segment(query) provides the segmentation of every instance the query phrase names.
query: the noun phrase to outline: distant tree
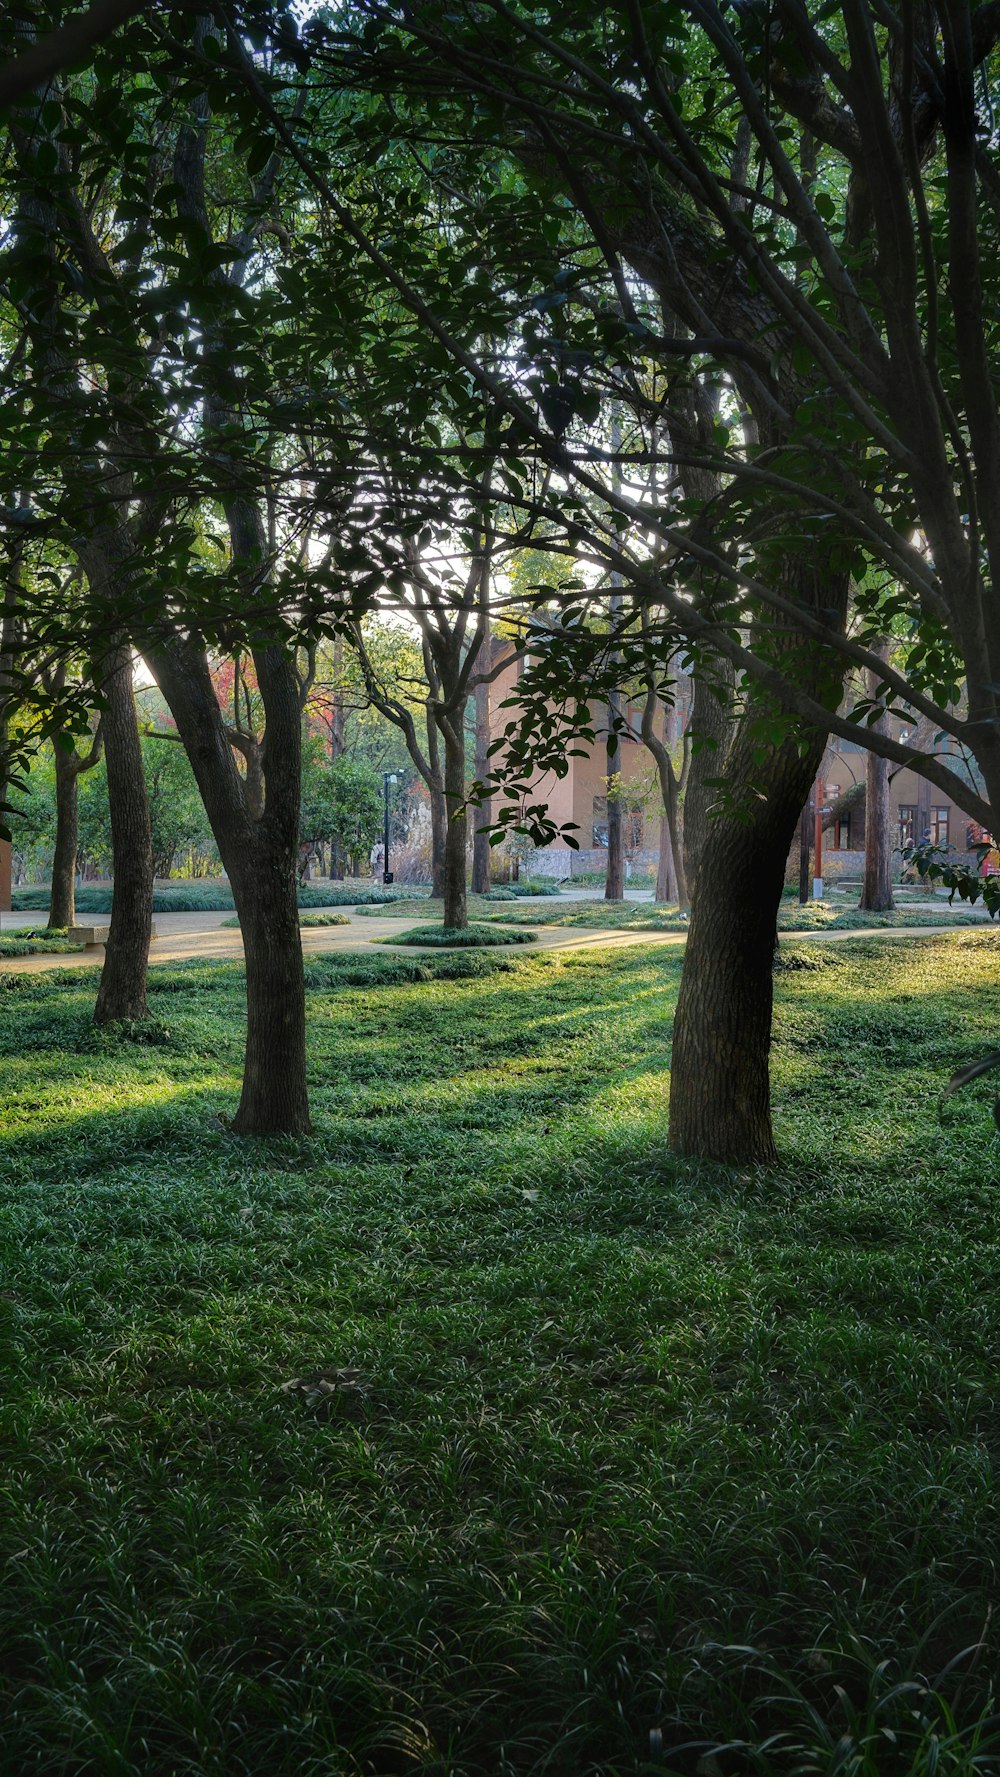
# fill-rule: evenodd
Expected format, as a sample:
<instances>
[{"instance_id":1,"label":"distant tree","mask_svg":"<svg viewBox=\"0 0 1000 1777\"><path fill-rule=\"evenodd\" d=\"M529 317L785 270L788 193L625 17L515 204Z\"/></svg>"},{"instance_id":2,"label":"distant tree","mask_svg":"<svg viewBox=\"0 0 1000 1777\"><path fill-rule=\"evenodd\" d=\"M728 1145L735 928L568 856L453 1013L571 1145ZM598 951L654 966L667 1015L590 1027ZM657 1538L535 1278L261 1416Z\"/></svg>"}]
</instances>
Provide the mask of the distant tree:
<instances>
[{"instance_id":1,"label":"distant tree","mask_svg":"<svg viewBox=\"0 0 1000 1777\"><path fill-rule=\"evenodd\" d=\"M381 776L368 765L343 754L332 764L319 742L314 738L306 743L303 752L303 785L300 832L302 844L316 846L330 845L343 854L354 857L366 856L380 830L383 809Z\"/></svg>"}]
</instances>

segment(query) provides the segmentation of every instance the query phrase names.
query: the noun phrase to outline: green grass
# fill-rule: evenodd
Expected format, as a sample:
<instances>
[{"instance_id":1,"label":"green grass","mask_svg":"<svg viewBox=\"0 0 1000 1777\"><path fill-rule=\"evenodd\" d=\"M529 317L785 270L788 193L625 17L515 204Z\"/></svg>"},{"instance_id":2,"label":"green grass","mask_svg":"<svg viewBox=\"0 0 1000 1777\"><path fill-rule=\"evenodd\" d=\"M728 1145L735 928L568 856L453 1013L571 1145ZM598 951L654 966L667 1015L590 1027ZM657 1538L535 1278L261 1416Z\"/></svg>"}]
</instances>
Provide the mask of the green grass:
<instances>
[{"instance_id":1,"label":"green grass","mask_svg":"<svg viewBox=\"0 0 1000 1777\"><path fill-rule=\"evenodd\" d=\"M935 908L903 908L889 914L862 913L855 907L829 902L811 903L804 907L783 900L778 917L778 931L908 929L931 926L988 926L991 922L987 913L960 911L941 900ZM674 907L638 902L564 901L559 906L526 908L518 912L518 923L528 926L550 926L596 930L619 929L654 932L686 930L688 920ZM490 921L507 918L484 907L480 916Z\"/></svg>"},{"instance_id":2,"label":"green grass","mask_svg":"<svg viewBox=\"0 0 1000 1777\"><path fill-rule=\"evenodd\" d=\"M38 954L65 953L79 951L82 947L80 942L69 938L65 929L21 929L14 931L0 931L0 958Z\"/></svg>"},{"instance_id":3,"label":"green grass","mask_svg":"<svg viewBox=\"0 0 1000 1777\"><path fill-rule=\"evenodd\" d=\"M427 1777L694 1777L706 1742L748 1742L701 1773L961 1777L1000 1769L978 1727L995 1673L1000 1443L1000 1171L988 1076L938 1109L948 1072L996 1043L1000 937L988 931L907 942L785 946L776 979L775 1089L783 1167L772 1176L677 1161L666 1148L666 1067L680 956L665 948L526 955L322 956L307 961L313 1137L263 1143L232 1138L242 1041L242 969L235 963L152 969L150 1030L97 1033L90 1022L96 970L0 976L0 1336L4 1457L0 1517L0 1769L43 1777L330 1777L414 1773Z\"/></svg>"},{"instance_id":4,"label":"green grass","mask_svg":"<svg viewBox=\"0 0 1000 1777\"><path fill-rule=\"evenodd\" d=\"M536 933L498 926L470 923L467 927L459 928L425 925L412 928L405 932L374 941L387 945L410 946L435 946L457 948L479 948L513 944L523 944L536 941Z\"/></svg>"},{"instance_id":5,"label":"green grass","mask_svg":"<svg viewBox=\"0 0 1000 1777\"><path fill-rule=\"evenodd\" d=\"M527 897L557 897L561 891L560 884L552 879L526 879L494 886L482 898L488 901L515 900Z\"/></svg>"},{"instance_id":6,"label":"green grass","mask_svg":"<svg viewBox=\"0 0 1000 1777\"><path fill-rule=\"evenodd\" d=\"M212 881L191 881L154 889L153 912L172 912L230 911L235 907L229 884ZM305 908L332 907L360 905L383 906L404 898L418 900L412 889L396 890L378 885L363 887L303 885L298 888L298 905ZM83 885L75 891L76 914L111 914L112 887ZM48 909L50 888L46 885L14 889L12 899L15 911L28 911Z\"/></svg>"}]
</instances>

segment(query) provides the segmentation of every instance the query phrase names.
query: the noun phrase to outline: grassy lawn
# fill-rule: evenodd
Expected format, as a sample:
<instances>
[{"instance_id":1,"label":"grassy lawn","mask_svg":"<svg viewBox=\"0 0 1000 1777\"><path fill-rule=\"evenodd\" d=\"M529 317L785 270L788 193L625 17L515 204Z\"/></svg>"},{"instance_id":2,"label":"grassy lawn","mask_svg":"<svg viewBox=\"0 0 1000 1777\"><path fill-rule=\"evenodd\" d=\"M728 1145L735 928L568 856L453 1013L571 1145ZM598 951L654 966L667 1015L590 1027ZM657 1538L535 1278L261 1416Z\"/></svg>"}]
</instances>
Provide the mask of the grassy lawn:
<instances>
[{"instance_id":1,"label":"grassy lawn","mask_svg":"<svg viewBox=\"0 0 1000 1777\"><path fill-rule=\"evenodd\" d=\"M777 927L782 932L827 930L908 929L931 926L989 926L992 922L986 912L958 910L941 899L935 907L901 907L891 913L861 913L855 902L829 901L801 906L796 902L782 902ZM602 930L621 929L651 932L685 930L689 921L673 907L636 902L566 901L549 905L522 907L515 913L518 925ZM492 921L511 920L510 911L497 912L484 902L476 909L476 917ZM414 906L378 909L379 914L414 913Z\"/></svg>"},{"instance_id":2,"label":"grassy lawn","mask_svg":"<svg viewBox=\"0 0 1000 1777\"><path fill-rule=\"evenodd\" d=\"M784 1169L773 1178L677 1162L666 1152L665 1071L680 957L665 949L566 954L321 957L308 961L314 1138L242 1142L230 1136L242 1041L241 968L204 964L150 972L154 1024L139 1043L89 1024L96 972L0 976L0 1337L4 1364L0 1624L0 1771L186 1777L334 1777L367 1772L512 1777L799 1772L972 1776L976 1728L997 1663L995 1562L1000 1551L1000 1237L998 1160L988 1077L937 1110L949 1070L996 1043L1000 934L972 933L898 945L786 946L779 971L775 1075ZM953 1714L897 1679L936 1674L984 1634L989 1646L939 1680ZM704 1765L690 1741L765 1740Z\"/></svg>"}]
</instances>

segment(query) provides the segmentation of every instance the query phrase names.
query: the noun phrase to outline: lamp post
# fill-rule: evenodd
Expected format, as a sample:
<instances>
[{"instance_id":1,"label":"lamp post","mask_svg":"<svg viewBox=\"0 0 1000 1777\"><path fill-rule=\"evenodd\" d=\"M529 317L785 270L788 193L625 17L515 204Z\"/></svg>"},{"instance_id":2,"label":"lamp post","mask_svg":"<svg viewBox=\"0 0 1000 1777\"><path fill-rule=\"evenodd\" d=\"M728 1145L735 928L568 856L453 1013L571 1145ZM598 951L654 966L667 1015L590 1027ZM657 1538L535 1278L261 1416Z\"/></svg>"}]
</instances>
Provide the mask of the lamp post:
<instances>
[{"instance_id":1,"label":"lamp post","mask_svg":"<svg viewBox=\"0 0 1000 1777\"><path fill-rule=\"evenodd\" d=\"M384 839L383 862L383 885L391 885L393 881L393 874L389 869L390 823L389 796L389 785L397 783L397 774L384 772L383 776L384 794Z\"/></svg>"}]
</instances>

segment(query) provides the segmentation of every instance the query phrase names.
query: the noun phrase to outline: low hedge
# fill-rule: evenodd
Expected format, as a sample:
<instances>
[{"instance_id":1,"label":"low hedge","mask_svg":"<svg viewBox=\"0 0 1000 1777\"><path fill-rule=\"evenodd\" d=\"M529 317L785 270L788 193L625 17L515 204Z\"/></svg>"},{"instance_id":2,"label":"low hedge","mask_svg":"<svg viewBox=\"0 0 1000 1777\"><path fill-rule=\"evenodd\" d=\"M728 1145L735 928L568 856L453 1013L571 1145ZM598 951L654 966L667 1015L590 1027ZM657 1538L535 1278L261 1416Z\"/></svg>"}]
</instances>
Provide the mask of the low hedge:
<instances>
[{"instance_id":1,"label":"low hedge","mask_svg":"<svg viewBox=\"0 0 1000 1777\"><path fill-rule=\"evenodd\" d=\"M204 883L192 882L153 889L153 913L182 912L233 911L235 904L229 884L221 882ZM298 906L306 908L319 908L389 904L403 898L413 898L413 888L395 889L376 885L359 889L344 887L320 887L305 883L298 889ZM109 885L99 886L85 885L76 890L75 902L77 914L111 914L112 890ZM14 890L12 900L15 911L48 910L50 894L47 884Z\"/></svg>"},{"instance_id":2,"label":"low hedge","mask_svg":"<svg viewBox=\"0 0 1000 1777\"><path fill-rule=\"evenodd\" d=\"M559 884L551 879L518 881L494 886L482 897L487 900L503 901L531 897L542 897L558 896L561 892Z\"/></svg>"},{"instance_id":3,"label":"low hedge","mask_svg":"<svg viewBox=\"0 0 1000 1777\"><path fill-rule=\"evenodd\" d=\"M534 932L474 924L464 928L451 928L429 925L415 927L403 933L380 940L373 940L387 945L440 947L445 948L477 948L536 942L537 936Z\"/></svg>"}]
</instances>

